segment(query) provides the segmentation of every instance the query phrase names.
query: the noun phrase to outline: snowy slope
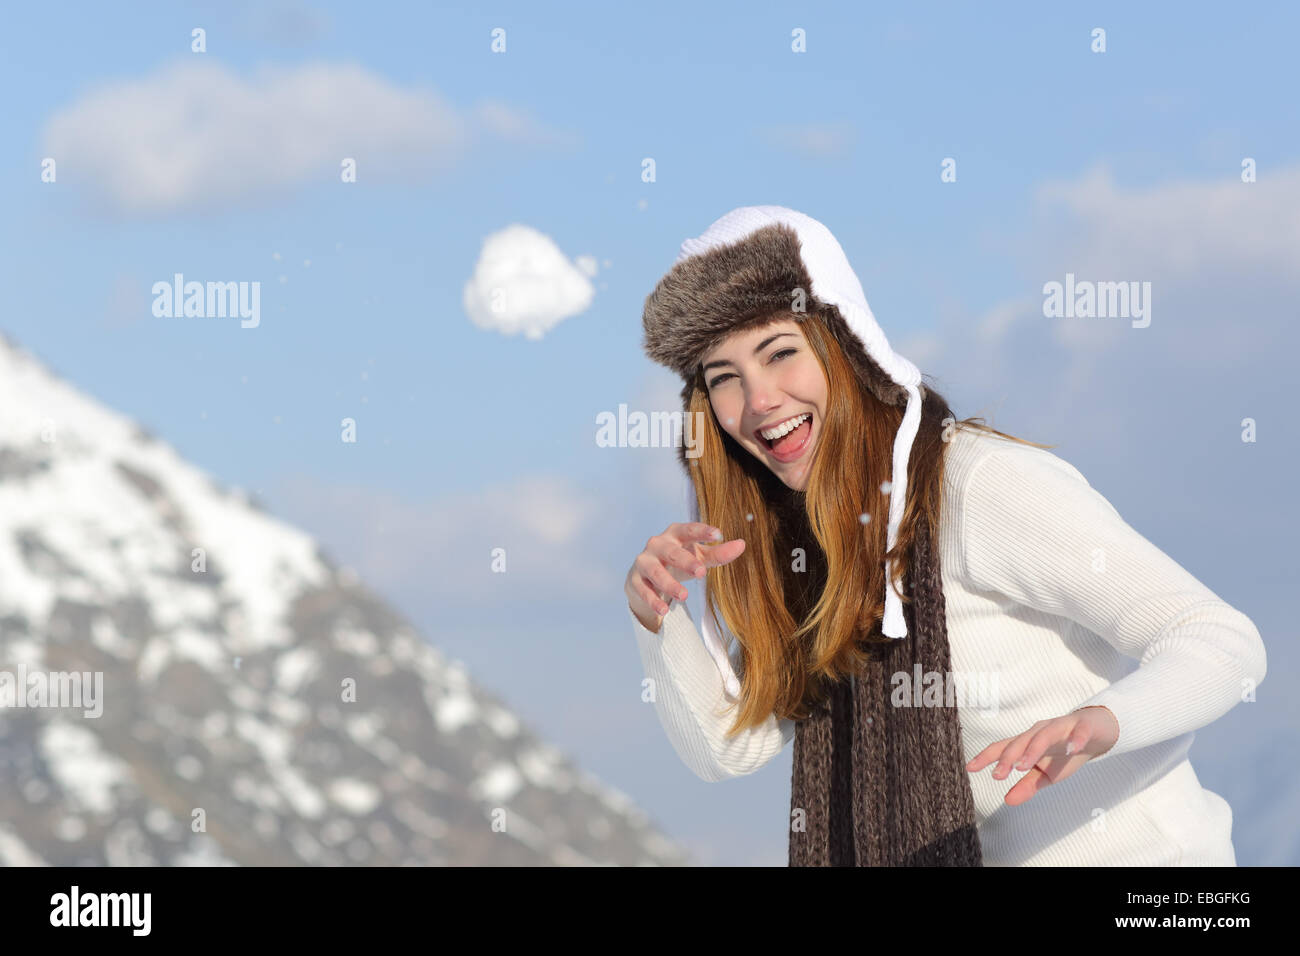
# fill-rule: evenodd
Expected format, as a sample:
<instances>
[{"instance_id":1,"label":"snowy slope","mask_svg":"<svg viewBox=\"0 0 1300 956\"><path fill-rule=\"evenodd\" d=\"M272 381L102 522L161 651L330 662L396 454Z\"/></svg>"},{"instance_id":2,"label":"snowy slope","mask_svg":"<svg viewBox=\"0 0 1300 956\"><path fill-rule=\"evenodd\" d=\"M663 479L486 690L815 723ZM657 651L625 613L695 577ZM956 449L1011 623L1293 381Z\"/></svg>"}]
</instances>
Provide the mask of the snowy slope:
<instances>
[{"instance_id":1,"label":"snowy slope","mask_svg":"<svg viewBox=\"0 0 1300 956\"><path fill-rule=\"evenodd\" d=\"M58 378L10 341L0 338L0 680L4 673L102 672L102 716L86 717L82 708L0 706L0 864L188 864L673 865L688 862L624 796L594 780L525 729L504 704L476 688L463 667L424 642L400 616L324 557L311 537L258 510L241 492L226 490L135 425Z\"/></svg>"}]
</instances>

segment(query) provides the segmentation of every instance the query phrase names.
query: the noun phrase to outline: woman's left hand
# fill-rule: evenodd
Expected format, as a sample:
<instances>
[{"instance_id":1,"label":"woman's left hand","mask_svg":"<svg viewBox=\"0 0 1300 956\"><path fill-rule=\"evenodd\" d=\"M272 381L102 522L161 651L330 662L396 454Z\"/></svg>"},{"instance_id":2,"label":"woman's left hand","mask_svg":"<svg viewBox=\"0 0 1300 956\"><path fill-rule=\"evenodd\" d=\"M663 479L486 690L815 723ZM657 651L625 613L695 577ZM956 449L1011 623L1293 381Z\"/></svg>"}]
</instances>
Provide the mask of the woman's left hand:
<instances>
[{"instance_id":1,"label":"woman's left hand","mask_svg":"<svg viewBox=\"0 0 1300 956\"><path fill-rule=\"evenodd\" d=\"M1030 771L1005 795L1004 802L1012 806L1024 803L1040 790L1069 776L1090 759L1108 751L1118 741L1119 727L1117 720L1108 708L1094 704L1061 717L1040 721L1018 736L997 741L984 749L965 768L973 773L998 760L992 775L997 780L1005 779L1014 763L1017 769Z\"/></svg>"}]
</instances>

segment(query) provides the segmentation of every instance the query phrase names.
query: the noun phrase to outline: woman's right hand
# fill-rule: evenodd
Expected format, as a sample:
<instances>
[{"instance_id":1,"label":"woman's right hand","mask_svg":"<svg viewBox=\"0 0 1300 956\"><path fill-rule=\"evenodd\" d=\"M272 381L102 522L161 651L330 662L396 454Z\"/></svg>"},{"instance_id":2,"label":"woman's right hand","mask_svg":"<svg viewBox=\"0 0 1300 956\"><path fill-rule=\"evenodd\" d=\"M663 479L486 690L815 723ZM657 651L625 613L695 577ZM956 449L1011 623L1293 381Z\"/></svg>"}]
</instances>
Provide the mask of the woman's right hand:
<instances>
[{"instance_id":1,"label":"woman's right hand","mask_svg":"<svg viewBox=\"0 0 1300 956\"><path fill-rule=\"evenodd\" d=\"M681 582L704 577L707 568L727 564L743 553L745 546L743 537L724 542L721 531L703 523L672 523L664 532L649 539L644 550L635 559L625 582L625 590L631 610L645 627L652 632L658 631L673 599L685 600L687 593Z\"/></svg>"}]
</instances>

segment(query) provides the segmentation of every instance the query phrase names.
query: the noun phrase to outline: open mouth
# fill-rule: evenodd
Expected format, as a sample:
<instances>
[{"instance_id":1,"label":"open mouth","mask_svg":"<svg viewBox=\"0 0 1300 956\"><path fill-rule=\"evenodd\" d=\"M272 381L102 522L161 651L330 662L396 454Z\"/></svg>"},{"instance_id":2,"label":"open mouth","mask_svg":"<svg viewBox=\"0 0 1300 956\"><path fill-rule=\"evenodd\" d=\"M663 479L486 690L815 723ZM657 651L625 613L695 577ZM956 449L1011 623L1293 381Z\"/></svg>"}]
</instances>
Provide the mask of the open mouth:
<instances>
[{"instance_id":1,"label":"open mouth","mask_svg":"<svg viewBox=\"0 0 1300 956\"><path fill-rule=\"evenodd\" d=\"M791 421L799 423L794 427L788 429L782 434L773 439L766 438L759 432L755 432L756 436L767 448L774 457L783 462L790 461L802 454L809 442L813 425L811 413L804 413L789 420L781 425L788 426Z\"/></svg>"}]
</instances>

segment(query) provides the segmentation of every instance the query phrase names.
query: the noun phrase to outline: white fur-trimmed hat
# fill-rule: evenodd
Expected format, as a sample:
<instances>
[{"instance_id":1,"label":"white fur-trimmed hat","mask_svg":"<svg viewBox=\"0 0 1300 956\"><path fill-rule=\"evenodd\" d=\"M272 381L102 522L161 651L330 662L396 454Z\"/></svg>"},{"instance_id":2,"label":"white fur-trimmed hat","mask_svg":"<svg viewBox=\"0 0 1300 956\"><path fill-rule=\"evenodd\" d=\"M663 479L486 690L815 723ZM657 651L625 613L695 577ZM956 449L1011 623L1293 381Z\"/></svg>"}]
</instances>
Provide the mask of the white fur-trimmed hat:
<instances>
[{"instance_id":1,"label":"white fur-trimmed hat","mask_svg":"<svg viewBox=\"0 0 1300 956\"><path fill-rule=\"evenodd\" d=\"M823 223L788 207L765 205L735 208L714 222L701 236L684 240L675 264L647 298L643 319L646 352L653 360L679 372L686 382L682 395L687 401L702 357L733 332L769 320L774 311L789 310L796 289L803 289L810 305L821 304L830 331L839 340L858 376L884 403L906 407L893 444L887 547L894 548L907 498L908 461L921 419L921 372L912 362L894 352L867 302L862 286L837 240ZM893 562L887 561L882 632L893 639L908 636L901 600L891 584ZM684 467L688 465L683 447L678 453ZM721 650L710 641L715 659Z\"/></svg>"}]
</instances>

